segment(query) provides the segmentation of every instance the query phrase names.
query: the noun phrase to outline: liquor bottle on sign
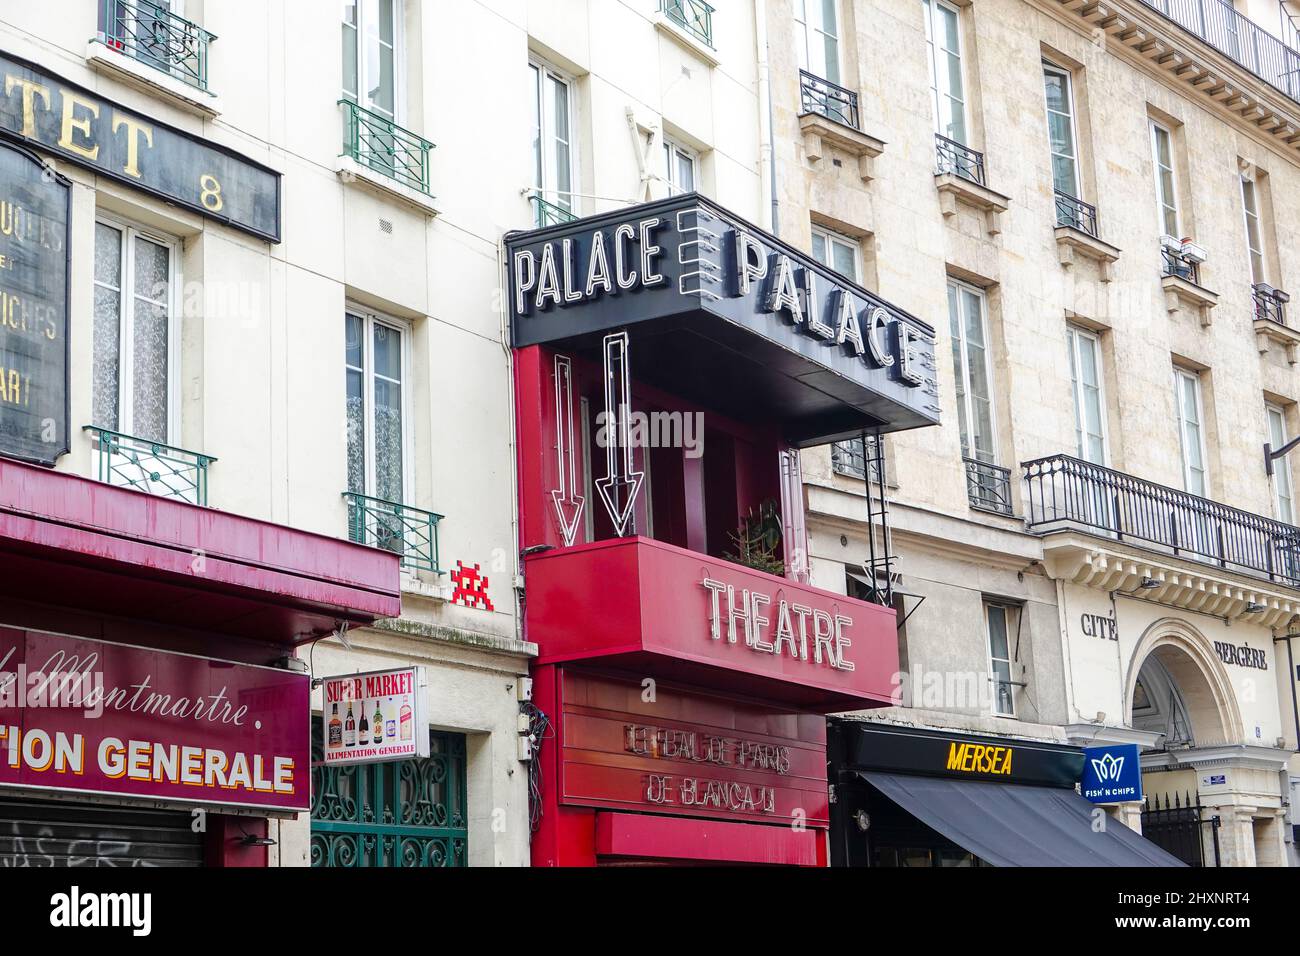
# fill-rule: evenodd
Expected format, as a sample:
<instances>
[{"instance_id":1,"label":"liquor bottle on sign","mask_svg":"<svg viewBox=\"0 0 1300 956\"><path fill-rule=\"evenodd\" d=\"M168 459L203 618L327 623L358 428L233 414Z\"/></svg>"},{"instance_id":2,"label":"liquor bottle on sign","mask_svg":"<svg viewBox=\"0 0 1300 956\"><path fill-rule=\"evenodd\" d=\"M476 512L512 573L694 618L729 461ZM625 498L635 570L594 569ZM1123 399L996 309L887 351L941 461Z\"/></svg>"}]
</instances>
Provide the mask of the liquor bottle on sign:
<instances>
[{"instance_id":1,"label":"liquor bottle on sign","mask_svg":"<svg viewBox=\"0 0 1300 956\"><path fill-rule=\"evenodd\" d=\"M400 709L400 733L402 741L410 741L413 737L413 727L411 706L404 702Z\"/></svg>"},{"instance_id":2,"label":"liquor bottle on sign","mask_svg":"<svg viewBox=\"0 0 1300 956\"><path fill-rule=\"evenodd\" d=\"M396 738L396 720L394 714L393 698L388 698L389 707L388 714L385 725L385 736L391 741Z\"/></svg>"},{"instance_id":3,"label":"liquor bottle on sign","mask_svg":"<svg viewBox=\"0 0 1300 956\"><path fill-rule=\"evenodd\" d=\"M383 717L380 708L380 702L377 698L373 722L373 744L377 746L381 744L384 738L384 726Z\"/></svg>"},{"instance_id":4,"label":"liquor bottle on sign","mask_svg":"<svg viewBox=\"0 0 1300 956\"><path fill-rule=\"evenodd\" d=\"M353 709L352 702L349 700L347 713L344 724L343 734L345 746L349 748L355 747L357 742L356 722L353 713Z\"/></svg>"},{"instance_id":5,"label":"liquor bottle on sign","mask_svg":"<svg viewBox=\"0 0 1300 956\"><path fill-rule=\"evenodd\" d=\"M366 709L363 701L360 707L361 714L358 735L358 742L359 746L366 746L369 742L369 726L366 714Z\"/></svg>"},{"instance_id":6,"label":"liquor bottle on sign","mask_svg":"<svg viewBox=\"0 0 1300 956\"><path fill-rule=\"evenodd\" d=\"M332 713L331 718L328 724L328 748L332 750L341 748L343 740L343 726L338 714L338 705L336 701L332 706Z\"/></svg>"}]
</instances>

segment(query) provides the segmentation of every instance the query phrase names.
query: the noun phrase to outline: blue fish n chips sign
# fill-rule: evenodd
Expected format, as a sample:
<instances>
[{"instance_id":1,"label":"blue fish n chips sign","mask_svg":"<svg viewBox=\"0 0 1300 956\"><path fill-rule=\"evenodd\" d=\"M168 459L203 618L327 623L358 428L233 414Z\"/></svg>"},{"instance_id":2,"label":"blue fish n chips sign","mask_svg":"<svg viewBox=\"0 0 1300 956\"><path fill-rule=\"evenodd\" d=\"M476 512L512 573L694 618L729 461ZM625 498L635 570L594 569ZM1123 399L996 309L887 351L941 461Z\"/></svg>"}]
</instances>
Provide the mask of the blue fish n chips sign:
<instances>
[{"instance_id":1,"label":"blue fish n chips sign","mask_svg":"<svg viewBox=\"0 0 1300 956\"><path fill-rule=\"evenodd\" d=\"M1100 804L1139 802L1143 800L1138 746L1133 744L1086 748L1080 793L1089 801Z\"/></svg>"}]
</instances>

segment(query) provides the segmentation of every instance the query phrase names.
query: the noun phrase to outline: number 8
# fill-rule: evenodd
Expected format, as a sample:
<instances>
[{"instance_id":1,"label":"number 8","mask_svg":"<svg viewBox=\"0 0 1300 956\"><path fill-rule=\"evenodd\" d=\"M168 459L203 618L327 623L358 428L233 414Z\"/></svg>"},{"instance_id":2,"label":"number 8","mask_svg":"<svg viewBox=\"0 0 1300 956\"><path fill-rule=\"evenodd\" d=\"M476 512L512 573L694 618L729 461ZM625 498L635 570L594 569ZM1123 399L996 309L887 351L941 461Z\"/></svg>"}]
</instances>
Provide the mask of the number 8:
<instances>
[{"instance_id":1,"label":"number 8","mask_svg":"<svg viewBox=\"0 0 1300 956\"><path fill-rule=\"evenodd\" d=\"M200 199L203 206L210 211L217 212L223 208L223 201L220 182L212 174L205 174L200 177L201 194Z\"/></svg>"}]
</instances>

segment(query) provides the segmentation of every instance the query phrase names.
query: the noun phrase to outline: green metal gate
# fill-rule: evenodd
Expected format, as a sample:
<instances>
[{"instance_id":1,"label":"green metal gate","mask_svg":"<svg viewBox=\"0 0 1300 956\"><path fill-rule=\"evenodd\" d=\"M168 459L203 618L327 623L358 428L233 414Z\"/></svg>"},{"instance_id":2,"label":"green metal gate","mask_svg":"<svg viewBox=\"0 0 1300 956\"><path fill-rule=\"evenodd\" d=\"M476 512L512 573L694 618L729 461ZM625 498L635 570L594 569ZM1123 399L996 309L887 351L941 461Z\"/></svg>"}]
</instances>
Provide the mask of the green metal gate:
<instances>
[{"instance_id":1,"label":"green metal gate","mask_svg":"<svg viewBox=\"0 0 1300 956\"><path fill-rule=\"evenodd\" d=\"M466 756L464 735L431 733L431 757L391 763L326 768L324 764L321 722L313 720L311 836L310 853L312 867L458 867L467 865Z\"/></svg>"}]
</instances>

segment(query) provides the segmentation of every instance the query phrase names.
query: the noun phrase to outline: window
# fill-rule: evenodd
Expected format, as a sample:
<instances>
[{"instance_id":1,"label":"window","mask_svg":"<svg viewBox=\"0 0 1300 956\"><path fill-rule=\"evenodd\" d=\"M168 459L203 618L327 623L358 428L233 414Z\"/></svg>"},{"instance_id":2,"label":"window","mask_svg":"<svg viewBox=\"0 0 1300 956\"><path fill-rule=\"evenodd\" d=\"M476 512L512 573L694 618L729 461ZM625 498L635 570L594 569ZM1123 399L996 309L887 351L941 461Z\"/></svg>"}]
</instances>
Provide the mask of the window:
<instances>
[{"instance_id":1,"label":"window","mask_svg":"<svg viewBox=\"0 0 1300 956\"><path fill-rule=\"evenodd\" d=\"M1047 109L1048 129L1052 161L1053 182L1055 190L1070 197L1081 198L1077 154L1074 105L1071 75L1066 71L1045 62L1043 68Z\"/></svg>"},{"instance_id":2,"label":"window","mask_svg":"<svg viewBox=\"0 0 1300 956\"><path fill-rule=\"evenodd\" d=\"M1151 127L1157 199L1157 209L1161 229L1165 235L1177 238L1181 238L1174 169L1173 137L1170 131L1158 123L1152 123Z\"/></svg>"},{"instance_id":3,"label":"window","mask_svg":"<svg viewBox=\"0 0 1300 956\"><path fill-rule=\"evenodd\" d=\"M985 607L989 646L990 675L993 692L993 714L1000 716L1015 717L1015 686L1012 675L1013 641L1012 631L1019 619L1019 608L1004 604L988 602Z\"/></svg>"},{"instance_id":4,"label":"window","mask_svg":"<svg viewBox=\"0 0 1300 956\"><path fill-rule=\"evenodd\" d=\"M950 279L947 286L952 348L962 452L963 457L987 464L996 463L992 397L992 377L987 335L985 297L982 291L965 283Z\"/></svg>"},{"instance_id":5,"label":"window","mask_svg":"<svg viewBox=\"0 0 1300 956\"><path fill-rule=\"evenodd\" d=\"M174 373L177 338L177 313L173 300L176 287L177 243L118 222L99 220L95 228L92 420L94 426L167 445L172 437L173 393L178 378Z\"/></svg>"},{"instance_id":6,"label":"window","mask_svg":"<svg viewBox=\"0 0 1300 956\"><path fill-rule=\"evenodd\" d=\"M1095 334L1075 326L1067 326L1067 340L1075 416L1076 452L1081 460L1100 465L1107 465L1107 445L1105 419L1105 404L1102 379L1101 339Z\"/></svg>"},{"instance_id":7,"label":"window","mask_svg":"<svg viewBox=\"0 0 1300 956\"><path fill-rule=\"evenodd\" d=\"M827 266L854 283L859 281L859 269L860 247L856 241L821 228L814 226L812 230L811 249L813 257L820 263Z\"/></svg>"},{"instance_id":8,"label":"window","mask_svg":"<svg viewBox=\"0 0 1300 956\"><path fill-rule=\"evenodd\" d=\"M393 122L397 121L399 108L396 79L398 68L400 0L345 0L343 7L342 39L343 91L344 98Z\"/></svg>"},{"instance_id":9,"label":"window","mask_svg":"<svg viewBox=\"0 0 1300 956\"><path fill-rule=\"evenodd\" d=\"M407 404L405 392L408 330L402 323L350 308L345 314L346 370L347 469L348 491L403 505L408 490L405 411Z\"/></svg>"},{"instance_id":10,"label":"window","mask_svg":"<svg viewBox=\"0 0 1300 956\"><path fill-rule=\"evenodd\" d=\"M931 70L931 90L937 133L960 144L967 145L964 86L961 55L960 19L957 9L939 0L923 0L925 11L927 47Z\"/></svg>"},{"instance_id":11,"label":"window","mask_svg":"<svg viewBox=\"0 0 1300 956\"><path fill-rule=\"evenodd\" d=\"M1185 489L1192 494L1202 497L1208 497L1209 492L1204 433L1204 420L1200 376L1195 372L1175 366L1174 373L1174 383L1176 394L1176 404L1183 463Z\"/></svg>"},{"instance_id":12,"label":"window","mask_svg":"<svg viewBox=\"0 0 1300 956\"><path fill-rule=\"evenodd\" d=\"M568 80L555 71L534 61L530 66L534 112L533 143L535 188L539 200L560 211L561 219L576 215L577 210L573 193L572 88ZM539 203L538 226L549 224L543 216L544 207Z\"/></svg>"},{"instance_id":13,"label":"window","mask_svg":"<svg viewBox=\"0 0 1300 956\"><path fill-rule=\"evenodd\" d=\"M696 191L696 159L694 153L669 140L664 140L663 147L666 180L668 184L670 195L675 195Z\"/></svg>"},{"instance_id":14,"label":"window","mask_svg":"<svg viewBox=\"0 0 1300 956\"><path fill-rule=\"evenodd\" d=\"M1253 178L1241 176L1241 187L1248 248L1253 284L1261 284L1267 282L1263 240L1263 230L1257 185Z\"/></svg>"},{"instance_id":15,"label":"window","mask_svg":"<svg viewBox=\"0 0 1300 956\"><path fill-rule=\"evenodd\" d=\"M794 0L798 65L818 77L836 84L841 84L837 0Z\"/></svg>"},{"instance_id":16,"label":"window","mask_svg":"<svg viewBox=\"0 0 1300 956\"><path fill-rule=\"evenodd\" d=\"M1284 458L1275 462L1273 479L1275 504L1275 515L1277 519L1288 524L1295 524L1293 479L1288 458ZM1271 448L1276 450L1284 446L1289 440L1285 411L1280 407L1269 403L1266 407L1267 423Z\"/></svg>"}]
</instances>

